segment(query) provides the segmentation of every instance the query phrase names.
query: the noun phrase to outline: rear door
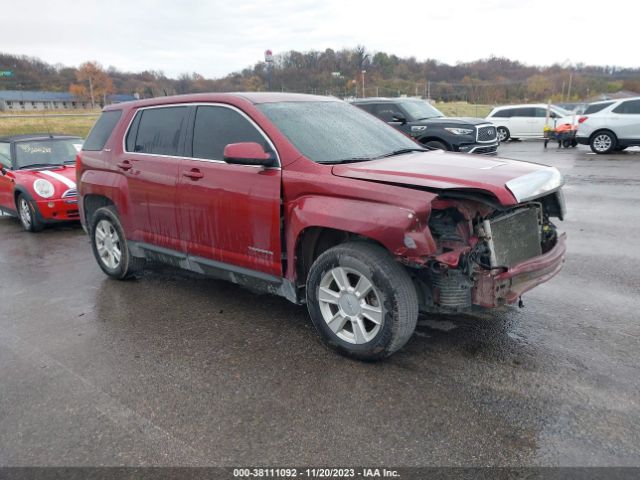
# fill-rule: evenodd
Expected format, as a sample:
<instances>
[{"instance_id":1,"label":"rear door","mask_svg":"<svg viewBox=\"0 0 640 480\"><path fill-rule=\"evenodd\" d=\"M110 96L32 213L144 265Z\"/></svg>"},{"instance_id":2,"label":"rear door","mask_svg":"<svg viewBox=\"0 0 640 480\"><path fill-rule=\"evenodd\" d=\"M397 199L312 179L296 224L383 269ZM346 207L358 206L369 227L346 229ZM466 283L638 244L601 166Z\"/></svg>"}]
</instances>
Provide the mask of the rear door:
<instances>
[{"instance_id":1,"label":"rear door","mask_svg":"<svg viewBox=\"0 0 640 480\"><path fill-rule=\"evenodd\" d=\"M549 112L550 116L547 119L547 109L540 107L533 108L534 116L530 124L531 126L531 131L529 135L539 137L543 136L545 126L548 125L549 128L555 128L555 122L558 117L555 113L551 111Z\"/></svg>"},{"instance_id":2,"label":"rear door","mask_svg":"<svg viewBox=\"0 0 640 480\"><path fill-rule=\"evenodd\" d=\"M180 163L179 188L179 210L178 214L181 237L192 261L199 262L205 266L218 262L282 277L281 256L281 171L279 167L269 168L226 164L223 159L224 148L228 143L255 142L261 144L265 150L275 152L275 148L268 138L250 118L241 111L228 105L212 104L193 107L191 127L187 142L187 157Z\"/></svg>"},{"instance_id":3,"label":"rear door","mask_svg":"<svg viewBox=\"0 0 640 480\"><path fill-rule=\"evenodd\" d=\"M511 137L527 137L532 136L535 128L534 109L529 107L518 107L513 110L510 122Z\"/></svg>"},{"instance_id":4,"label":"rear door","mask_svg":"<svg viewBox=\"0 0 640 480\"><path fill-rule=\"evenodd\" d=\"M126 136L125 149L116 166L127 179L133 229L131 239L175 250L181 250L181 243L177 213L177 192L180 157L183 152L187 126L189 106L169 106L167 107L152 107L140 109L134 118Z\"/></svg>"},{"instance_id":5,"label":"rear door","mask_svg":"<svg viewBox=\"0 0 640 480\"><path fill-rule=\"evenodd\" d=\"M620 140L629 140L636 144L640 139L640 99L636 100L632 100L624 101L612 110L611 127Z\"/></svg>"}]
</instances>

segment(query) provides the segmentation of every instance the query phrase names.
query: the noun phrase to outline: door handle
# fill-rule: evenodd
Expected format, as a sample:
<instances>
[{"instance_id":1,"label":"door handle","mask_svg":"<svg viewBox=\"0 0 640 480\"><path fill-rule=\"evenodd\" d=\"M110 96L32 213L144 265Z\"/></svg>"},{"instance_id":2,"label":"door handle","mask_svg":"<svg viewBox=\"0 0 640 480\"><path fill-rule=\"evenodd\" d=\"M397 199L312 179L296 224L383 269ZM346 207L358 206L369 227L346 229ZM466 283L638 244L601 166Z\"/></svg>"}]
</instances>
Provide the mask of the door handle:
<instances>
[{"instance_id":1,"label":"door handle","mask_svg":"<svg viewBox=\"0 0 640 480\"><path fill-rule=\"evenodd\" d=\"M202 178L205 176L204 175L199 169L195 168L188 171L183 172L183 176L187 177L193 180L197 180Z\"/></svg>"},{"instance_id":2,"label":"door handle","mask_svg":"<svg viewBox=\"0 0 640 480\"><path fill-rule=\"evenodd\" d=\"M126 160L122 162L116 164L118 168L123 169L121 170L127 171L131 169L132 168L132 164L128 161Z\"/></svg>"}]
</instances>

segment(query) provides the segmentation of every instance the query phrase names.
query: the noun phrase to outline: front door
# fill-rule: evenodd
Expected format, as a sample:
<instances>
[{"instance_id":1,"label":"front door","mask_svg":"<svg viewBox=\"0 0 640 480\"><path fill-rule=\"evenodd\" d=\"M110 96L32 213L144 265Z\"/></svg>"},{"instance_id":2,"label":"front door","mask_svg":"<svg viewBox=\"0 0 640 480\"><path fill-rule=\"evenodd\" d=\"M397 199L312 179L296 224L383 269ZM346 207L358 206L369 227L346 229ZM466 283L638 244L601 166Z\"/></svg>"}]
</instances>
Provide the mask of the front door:
<instances>
[{"instance_id":1,"label":"front door","mask_svg":"<svg viewBox=\"0 0 640 480\"><path fill-rule=\"evenodd\" d=\"M16 209L13 198L13 187L14 189L13 174L10 170L11 166L11 155L10 148L11 144L7 142L0 142L0 164L4 169L5 174L0 174L0 206L5 209L14 210Z\"/></svg>"},{"instance_id":2,"label":"front door","mask_svg":"<svg viewBox=\"0 0 640 480\"><path fill-rule=\"evenodd\" d=\"M222 105L201 105L196 108L192 132L187 139L188 159L183 159L180 166L179 185L179 210L178 215L181 234L186 249L193 261L213 261L282 277L280 232L281 169L228 164L223 161L223 150L228 143L255 142L263 145L266 151L273 151L274 147L268 139L250 119L237 109Z\"/></svg>"}]
</instances>

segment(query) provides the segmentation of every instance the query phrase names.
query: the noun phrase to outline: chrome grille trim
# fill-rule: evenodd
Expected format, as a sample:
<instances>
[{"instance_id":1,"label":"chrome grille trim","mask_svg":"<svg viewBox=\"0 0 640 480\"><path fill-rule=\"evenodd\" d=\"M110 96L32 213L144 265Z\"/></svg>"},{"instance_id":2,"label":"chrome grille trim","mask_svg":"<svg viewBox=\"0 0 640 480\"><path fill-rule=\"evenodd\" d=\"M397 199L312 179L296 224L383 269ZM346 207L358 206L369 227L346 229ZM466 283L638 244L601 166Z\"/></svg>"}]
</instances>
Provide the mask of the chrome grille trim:
<instances>
[{"instance_id":1,"label":"chrome grille trim","mask_svg":"<svg viewBox=\"0 0 640 480\"><path fill-rule=\"evenodd\" d=\"M73 188L69 189L63 193L62 198L78 197L77 196L77 190L76 188Z\"/></svg>"},{"instance_id":2,"label":"chrome grille trim","mask_svg":"<svg viewBox=\"0 0 640 480\"><path fill-rule=\"evenodd\" d=\"M484 124L476 126L476 141L479 143L492 143L497 141L497 131L496 127L492 124Z\"/></svg>"}]
</instances>

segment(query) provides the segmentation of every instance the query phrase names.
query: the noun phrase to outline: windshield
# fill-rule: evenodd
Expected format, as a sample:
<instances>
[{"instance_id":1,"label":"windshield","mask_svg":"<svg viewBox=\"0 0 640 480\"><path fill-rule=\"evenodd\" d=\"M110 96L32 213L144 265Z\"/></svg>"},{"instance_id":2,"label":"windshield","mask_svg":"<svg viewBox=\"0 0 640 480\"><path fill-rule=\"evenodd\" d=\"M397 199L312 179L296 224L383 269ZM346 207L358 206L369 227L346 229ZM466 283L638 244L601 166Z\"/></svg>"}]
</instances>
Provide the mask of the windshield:
<instances>
[{"instance_id":1,"label":"windshield","mask_svg":"<svg viewBox=\"0 0 640 480\"><path fill-rule=\"evenodd\" d=\"M42 166L58 166L74 164L76 157L82 146L83 141L79 138L74 138L70 139L52 139L15 142L15 168L20 168Z\"/></svg>"},{"instance_id":2,"label":"windshield","mask_svg":"<svg viewBox=\"0 0 640 480\"><path fill-rule=\"evenodd\" d=\"M329 101L327 102L296 102L266 103L257 106L279 129L299 151L311 160L320 163L332 163L373 159L391 154L404 149L420 149L421 147L410 139L366 112L343 102Z\"/></svg>"},{"instance_id":3,"label":"windshield","mask_svg":"<svg viewBox=\"0 0 640 480\"><path fill-rule=\"evenodd\" d=\"M424 101L416 100L412 101L404 101L399 103L410 116L413 121L417 120L438 117L444 117L443 113L441 112L430 104Z\"/></svg>"}]
</instances>

